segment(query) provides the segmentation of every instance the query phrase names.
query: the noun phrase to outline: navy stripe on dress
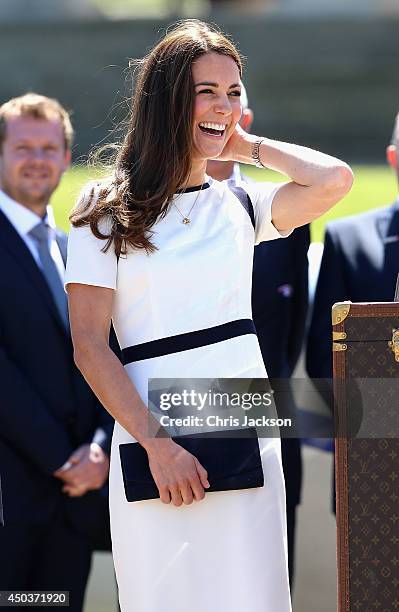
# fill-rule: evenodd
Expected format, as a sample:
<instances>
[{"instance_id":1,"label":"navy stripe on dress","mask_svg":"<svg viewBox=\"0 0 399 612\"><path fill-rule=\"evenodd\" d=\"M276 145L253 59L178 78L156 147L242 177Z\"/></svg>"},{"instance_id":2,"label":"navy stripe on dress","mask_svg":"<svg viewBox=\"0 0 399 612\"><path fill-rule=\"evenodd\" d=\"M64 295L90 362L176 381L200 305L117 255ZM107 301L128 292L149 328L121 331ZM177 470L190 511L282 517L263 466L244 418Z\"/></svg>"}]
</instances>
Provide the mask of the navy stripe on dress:
<instances>
[{"instance_id":1,"label":"navy stripe on dress","mask_svg":"<svg viewBox=\"0 0 399 612\"><path fill-rule=\"evenodd\" d=\"M249 334L256 334L256 330L252 319L240 319L209 328L204 329L159 339L144 343L132 346L122 349L122 361L123 365L147 359L153 358L197 348L213 344L236 337Z\"/></svg>"},{"instance_id":2,"label":"navy stripe on dress","mask_svg":"<svg viewBox=\"0 0 399 612\"><path fill-rule=\"evenodd\" d=\"M229 188L239 200L242 205L250 217L251 223L255 230L255 217L253 205L250 197L246 190L242 187L236 184L234 180L228 180L227 183Z\"/></svg>"}]
</instances>

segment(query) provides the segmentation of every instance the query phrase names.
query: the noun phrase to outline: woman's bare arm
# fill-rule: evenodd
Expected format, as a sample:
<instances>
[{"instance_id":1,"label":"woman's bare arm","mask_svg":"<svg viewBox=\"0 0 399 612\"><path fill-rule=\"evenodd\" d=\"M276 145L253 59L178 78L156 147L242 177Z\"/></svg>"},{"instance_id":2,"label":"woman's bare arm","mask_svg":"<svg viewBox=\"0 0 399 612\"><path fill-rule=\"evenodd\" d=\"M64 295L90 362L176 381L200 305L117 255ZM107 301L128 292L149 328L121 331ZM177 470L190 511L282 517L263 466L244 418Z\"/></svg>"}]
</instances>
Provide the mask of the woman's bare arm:
<instances>
[{"instance_id":1,"label":"woman's bare arm","mask_svg":"<svg viewBox=\"0 0 399 612\"><path fill-rule=\"evenodd\" d=\"M323 214L346 195L351 188L353 181L353 173L349 166L344 162L332 156L301 146L269 139L263 138L259 148L259 159L264 166L282 173L289 177L291 181L280 188L273 201L272 210L272 221L277 229L283 231L309 223ZM237 125L236 131L229 140L221 156L217 159L232 159L240 163L251 164L255 163L252 156L254 143L262 138L246 133Z\"/></svg>"},{"instance_id":2,"label":"woman's bare arm","mask_svg":"<svg viewBox=\"0 0 399 612\"><path fill-rule=\"evenodd\" d=\"M108 342L114 293L113 289L75 283L69 283L67 287L69 299L70 320L74 350L75 363L102 404L117 421L144 447L148 454L151 471L160 493L161 500L168 504L171 498L175 506L204 498L204 487L209 486L206 471L192 455L173 442L170 438L153 438L159 427L158 422L151 414L119 360L110 348Z\"/></svg>"}]
</instances>

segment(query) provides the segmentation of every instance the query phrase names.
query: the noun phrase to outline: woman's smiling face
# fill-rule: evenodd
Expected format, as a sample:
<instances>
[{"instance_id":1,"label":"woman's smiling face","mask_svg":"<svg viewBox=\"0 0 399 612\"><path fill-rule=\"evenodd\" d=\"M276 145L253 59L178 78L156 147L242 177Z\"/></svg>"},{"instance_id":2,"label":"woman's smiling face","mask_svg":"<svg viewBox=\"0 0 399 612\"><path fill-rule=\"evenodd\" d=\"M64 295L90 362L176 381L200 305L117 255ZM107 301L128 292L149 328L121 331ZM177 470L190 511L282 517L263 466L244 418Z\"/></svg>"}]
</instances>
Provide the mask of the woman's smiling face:
<instances>
[{"instance_id":1,"label":"woman's smiling face","mask_svg":"<svg viewBox=\"0 0 399 612\"><path fill-rule=\"evenodd\" d=\"M191 65L195 91L193 138L194 149L193 156L194 160L212 159L218 157L235 129L236 125L240 118L242 110L240 98L241 89L239 68L233 59L229 56L211 52L201 56Z\"/></svg>"}]
</instances>

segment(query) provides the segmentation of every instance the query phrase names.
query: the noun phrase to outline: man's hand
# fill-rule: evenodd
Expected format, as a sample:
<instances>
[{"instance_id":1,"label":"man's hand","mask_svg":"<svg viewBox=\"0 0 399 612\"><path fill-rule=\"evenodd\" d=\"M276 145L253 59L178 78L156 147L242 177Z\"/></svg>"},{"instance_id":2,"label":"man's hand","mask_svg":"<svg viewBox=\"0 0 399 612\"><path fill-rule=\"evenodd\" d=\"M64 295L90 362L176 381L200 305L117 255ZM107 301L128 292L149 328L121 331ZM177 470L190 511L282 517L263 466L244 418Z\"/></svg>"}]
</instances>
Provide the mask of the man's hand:
<instances>
[{"instance_id":1,"label":"man's hand","mask_svg":"<svg viewBox=\"0 0 399 612\"><path fill-rule=\"evenodd\" d=\"M84 495L87 491L101 488L107 479L109 470L109 460L107 456L99 445L95 443L83 445L74 451L67 461L72 465L67 469L61 469L54 472L54 476L64 481L63 492L72 497L76 497Z\"/></svg>"}]
</instances>

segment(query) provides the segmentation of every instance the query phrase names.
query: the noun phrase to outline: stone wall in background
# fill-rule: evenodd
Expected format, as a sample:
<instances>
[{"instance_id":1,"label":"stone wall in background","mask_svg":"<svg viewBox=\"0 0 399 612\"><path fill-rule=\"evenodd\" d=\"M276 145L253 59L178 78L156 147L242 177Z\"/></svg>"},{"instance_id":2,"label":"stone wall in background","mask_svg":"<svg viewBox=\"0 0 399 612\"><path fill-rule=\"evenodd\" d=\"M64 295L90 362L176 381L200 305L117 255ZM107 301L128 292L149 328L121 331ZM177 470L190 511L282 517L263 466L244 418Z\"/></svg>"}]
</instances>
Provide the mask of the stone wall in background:
<instances>
[{"instance_id":1,"label":"stone wall in background","mask_svg":"<svg viewBox=\"0 0 399 612\"><path fill-rule=\"evenodd\" d=\"M397 41L399 18L323 19L294 19L271 17L252 19L248 18L226 19L220 25L231 34L246 57L245 79L251 105L255 112L254 133L313 146L353 161L384 161L384 149L390 138L394 116L399 108L399 48ZM86 154L93 145L114 138L110 133L115 120L123 115L126 109L125 97L128 90L126 82L128 58L142 57L168 24L147 20L125 21L87 21L81 22L53 23L49 25L16 25L0 26L0 103L29 89L57 97L74 113L73 118L77 133L75 159Z\"/></svg>"}]
</instances>

